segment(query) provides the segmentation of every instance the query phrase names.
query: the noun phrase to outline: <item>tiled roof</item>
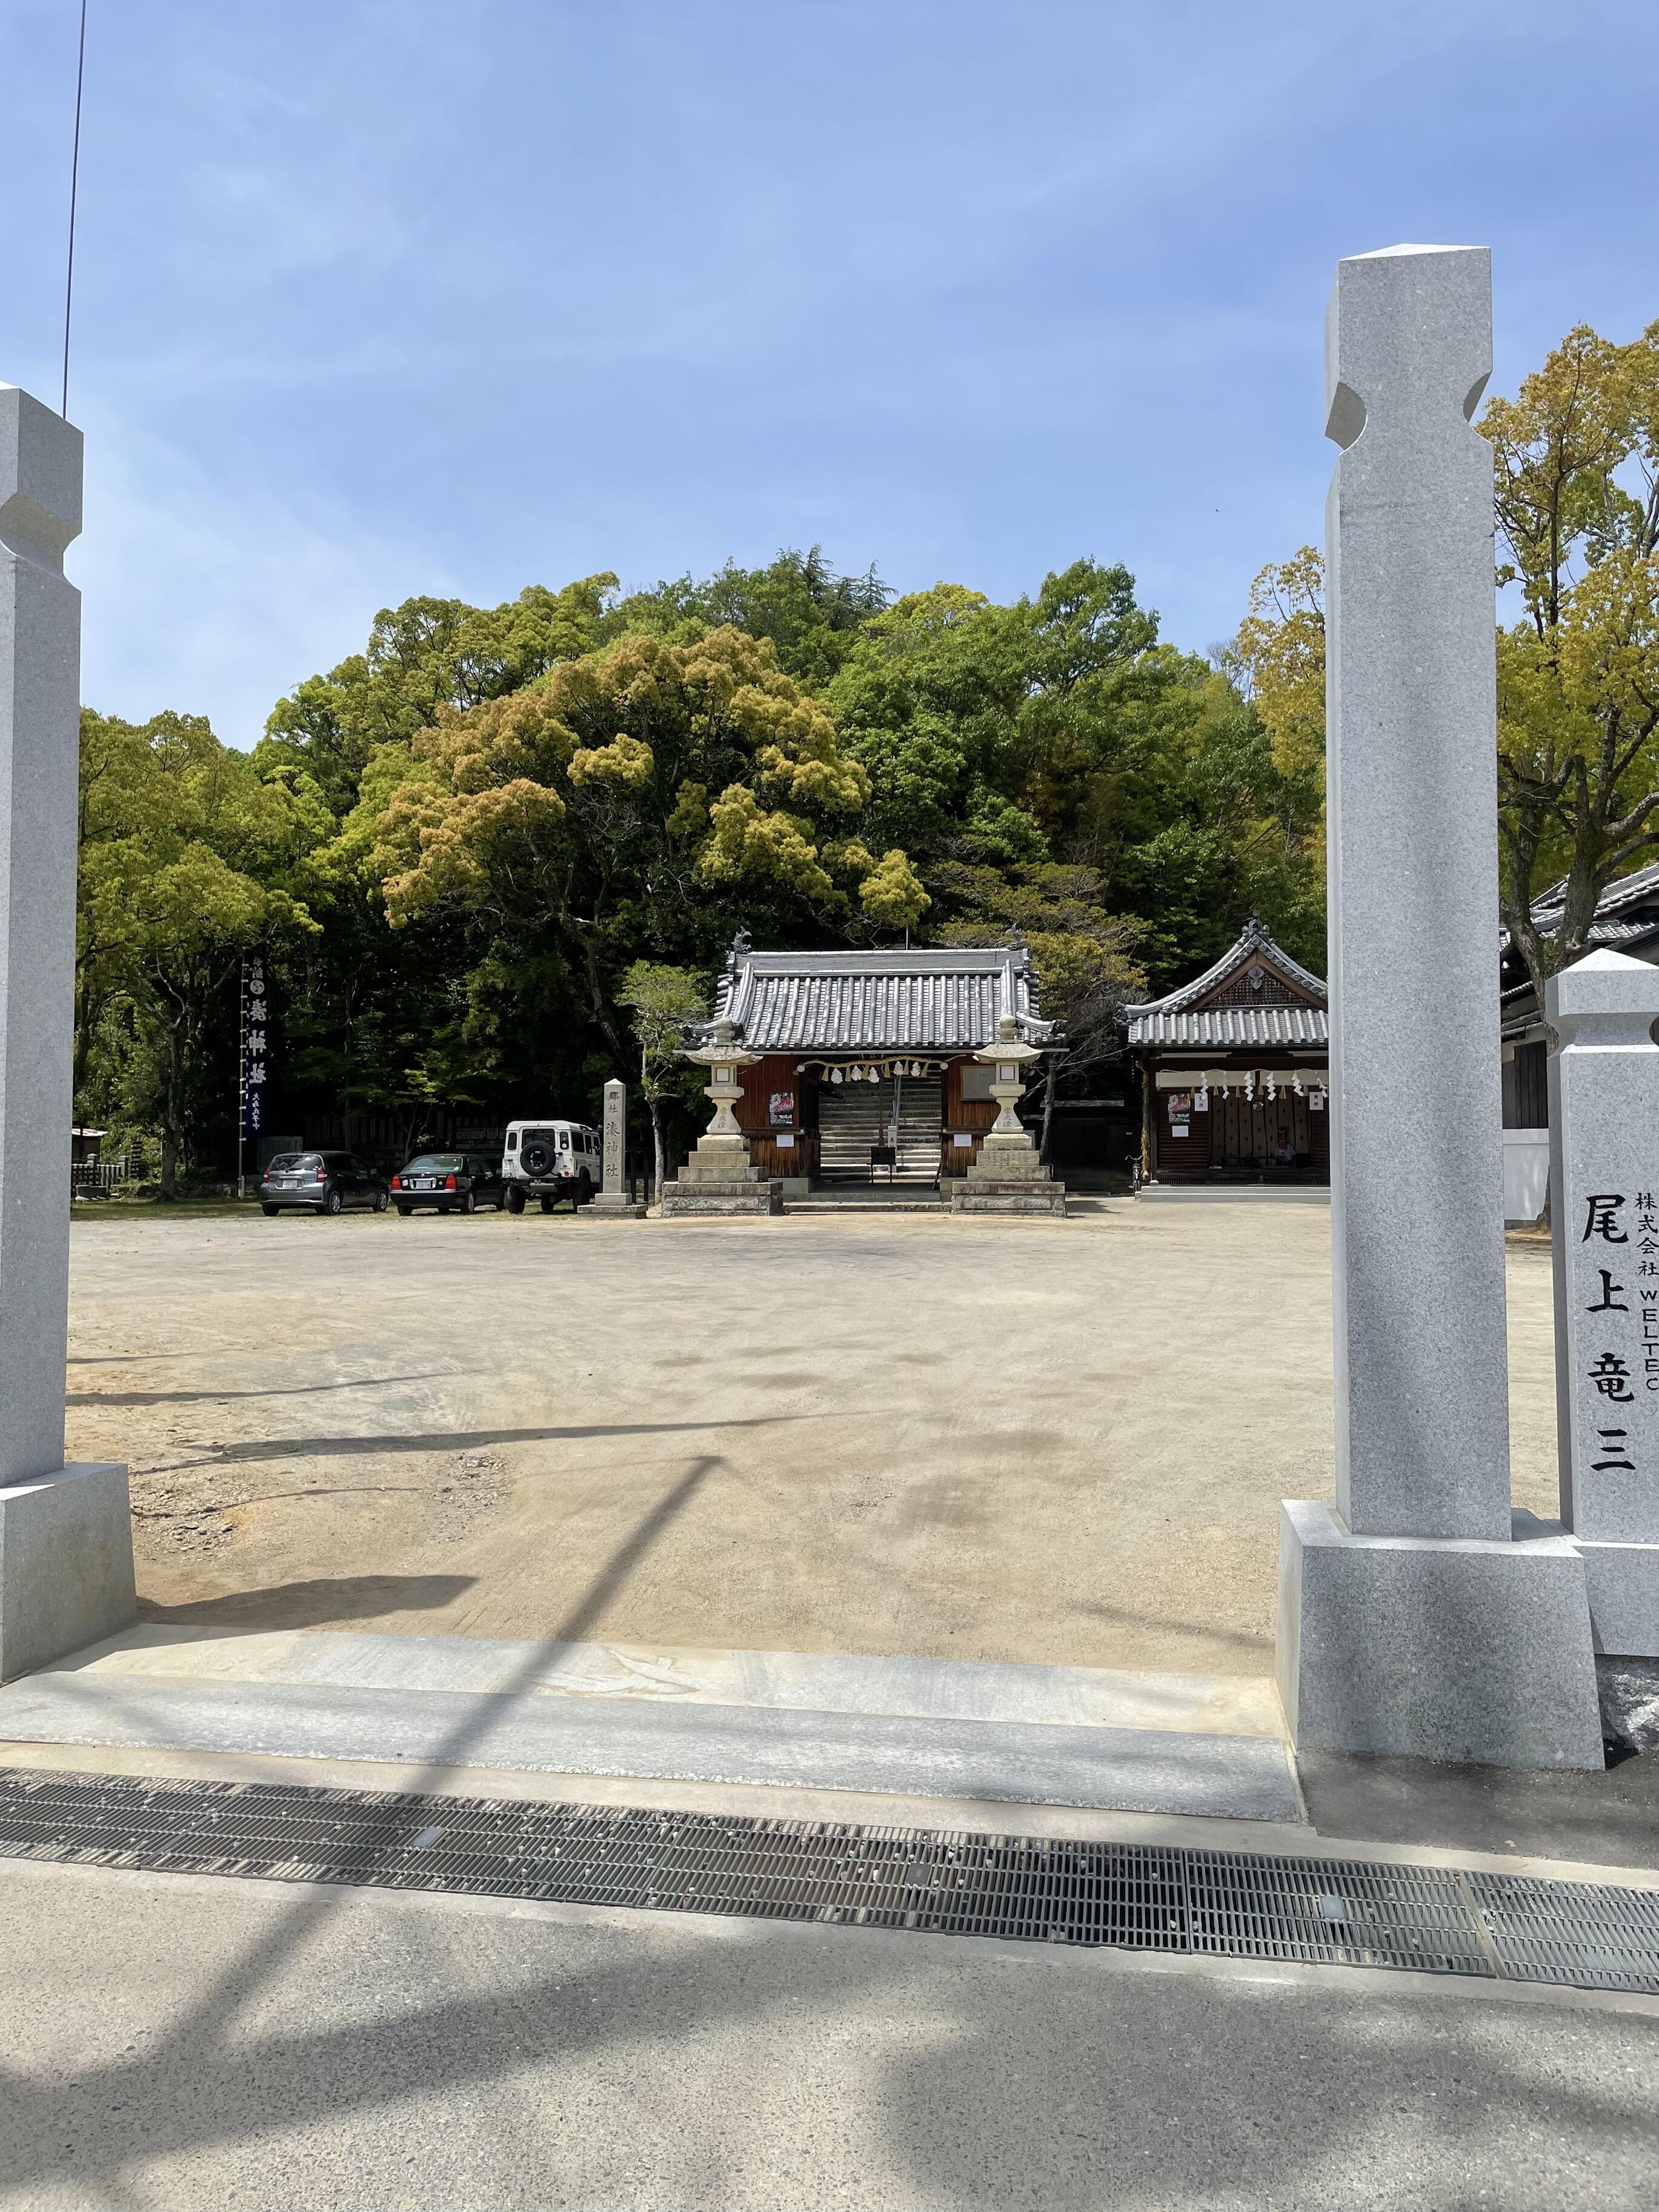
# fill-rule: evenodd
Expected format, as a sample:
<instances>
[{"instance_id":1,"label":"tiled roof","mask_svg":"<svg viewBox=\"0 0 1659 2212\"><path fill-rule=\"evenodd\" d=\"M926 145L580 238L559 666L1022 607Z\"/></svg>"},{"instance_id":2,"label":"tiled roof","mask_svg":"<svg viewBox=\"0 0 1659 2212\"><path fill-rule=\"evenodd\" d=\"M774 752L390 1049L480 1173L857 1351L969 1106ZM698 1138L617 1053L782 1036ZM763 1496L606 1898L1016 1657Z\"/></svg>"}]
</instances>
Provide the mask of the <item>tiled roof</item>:
<instances>
[{"instance_id":1,"label":"tiled roof","mask_svg":"<svg viewBox=\"0 0 1659 2212\"><path fill-rule=\"evenodd\" d=\"M1649 901L1659 901L1659 861L1611 882L1601 893L1596 910L1598 919L1609 916L1632 906ZM1534 920L1544 927L1559 919L1565 902L1565 878L1539 895L1533 906Z\"/></svg>"},{"instance_id":2,"label":"tiled roof","mask_svg":"<svg viewBox=\"0 0 1659 2212\"><path fill-rule=\"evenodd\" d=\"M729 1019L750 1051L871 1051L886 1048L974 1050L995 1039L1000 1017L1012 1013L1025 1039L1042 1042L1053 1027L1037 1018L1035 981L1024 944L993 947L808 953L752 951L740 941L730 956L717 997L716 1018Z\"/></svg>"},{"instance_id":3,"label":"tiled roof","mask_svg":"<svg viewBox=\"0 0 1659 2212\"><path fill-rule=\"evenodd\" d=\"M1659 908L1659 861L1613 881L1602 892L1589 935L1591 945L1615 945L1659 933L1659 919L1651 914L1640 919L1641 909ZM1532 907L1534 922L1544 934L1550 937L1559 930L1563 916L1565 884L1565 878L1538 896ZM1500 951L1508 951L1511 941L1507 927L1499 927Z\"/></svg>"},{"instance_id":4,"label":"tiled roof","mask_svg":"<svg viewBox=\"0 0 1659 2212\"><path fill-rule=\"evenodd\" d=\"M1325 982L1296 962L1273 942L1259 916L1249 916L1237 943L1210 969L1164 998L1126 1010L1132 1018L1154 1012L1172 1013L1190 1006L1210 992L1221 987L1233 974L1246 968L1253 957L1261 954L1273 962L1285 977L1316 995L1322 1005L1327 996Z\"/></svg>"},{"instance_id":5,"label":"tiled roof","mask_svg":"<svg viewBox=\"0 0 1659 2212\"><path fill-rule=\"evenodd\" d=\"M1328 1045L1327 986L1275 945L1258 915L1251 915L1235 945L1206 973L1160 1000L1127 1006L1121 1015L1130 1046L1188 1047L1218 1048ZM1317 1003L1304 1004L1269 999L1199 1007L1196 1002L1218 991L1257 960L1271 964L1282 979L1308 992Z\"/></svg>"},{"instance_id":6,"label":"tiled roof","mask_svg":"<svg viewBox=\"0 0 1659 2212\"><path fill-rule=\"evenodd\" d=\"M1218 1006L1197 1011L1164 1012L1161 1007L1127 1009L1129 1045L1218 1048L1328 1045L1328 1016L1324 1007L1271 1002L1264 1005Z\"/></svg>"}]
</instances>

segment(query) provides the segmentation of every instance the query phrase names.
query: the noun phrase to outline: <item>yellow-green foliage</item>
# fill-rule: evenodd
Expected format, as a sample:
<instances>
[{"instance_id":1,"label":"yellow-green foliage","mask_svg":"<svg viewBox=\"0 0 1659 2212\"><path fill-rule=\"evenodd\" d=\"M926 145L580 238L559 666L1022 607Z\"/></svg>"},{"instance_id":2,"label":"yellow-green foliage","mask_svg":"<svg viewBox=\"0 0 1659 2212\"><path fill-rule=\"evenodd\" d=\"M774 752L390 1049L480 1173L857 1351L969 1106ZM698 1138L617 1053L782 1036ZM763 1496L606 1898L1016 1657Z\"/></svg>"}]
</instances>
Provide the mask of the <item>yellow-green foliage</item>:
<instances>
[{"instance_id":1,"label":"yellow-green foliage","mask_svg":"<svg viewBox=\"0 0 1659 2212\"><path fill-rule=\"evenodd\" d=\"M1275 766L1282 775L1291 778L1312 769L1322 778L1325 733L1325 637L1322 559L1316 549L1305 545L1285 562L1265 566L1250 585L1249 615L1240 626L1234 648L1248 677L1251 698L1271 739Z\"/></svg>"},{"instance_id":2,"label":"yellow-green foliage","mask_svg":"<svg viewBox=\"0 0 1659 2212\"><path fill-rule=\"evenodd\" d=\"M558 665L528 690L462 711L441 706L434 724L408 740L406 773L386 776L374 832L387 912L394 925L441 901L460 897L498 912L590 908L595 902L577 884L607 873L607 855L635 870L667 869L688 846L692 882L704 886L770 885L826 914L848 904L819 856L826 823L860 812L870 796L866 772L842 752L830 712L779 669L772 646L727 625L684 646L639 633ZM903 855L889 854L870 874L872 915L904 905Z\"/></svg>"}]
</instances>

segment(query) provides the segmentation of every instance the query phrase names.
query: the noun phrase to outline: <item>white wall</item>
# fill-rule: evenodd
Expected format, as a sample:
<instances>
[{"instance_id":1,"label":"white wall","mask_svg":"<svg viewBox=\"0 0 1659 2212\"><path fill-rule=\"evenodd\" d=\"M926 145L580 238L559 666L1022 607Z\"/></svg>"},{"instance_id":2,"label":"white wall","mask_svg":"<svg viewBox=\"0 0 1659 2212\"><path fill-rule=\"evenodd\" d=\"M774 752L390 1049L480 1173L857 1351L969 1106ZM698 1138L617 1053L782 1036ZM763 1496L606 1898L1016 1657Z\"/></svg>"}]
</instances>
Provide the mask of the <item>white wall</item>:
<instances>
[{"instance_id":1,"label":"white wall","mask_svg":"<svg viewBox=\"0 0 1659 2212\"><path fill-rule=\"evenodd\" d=\"M1534 1222L1544 1210L1548 1197L1549 1133L1547 1128L1506 1128L1502 1132L1504 1152L1504 1211L1506 1223Z\"/></svg>"}]
</instances>

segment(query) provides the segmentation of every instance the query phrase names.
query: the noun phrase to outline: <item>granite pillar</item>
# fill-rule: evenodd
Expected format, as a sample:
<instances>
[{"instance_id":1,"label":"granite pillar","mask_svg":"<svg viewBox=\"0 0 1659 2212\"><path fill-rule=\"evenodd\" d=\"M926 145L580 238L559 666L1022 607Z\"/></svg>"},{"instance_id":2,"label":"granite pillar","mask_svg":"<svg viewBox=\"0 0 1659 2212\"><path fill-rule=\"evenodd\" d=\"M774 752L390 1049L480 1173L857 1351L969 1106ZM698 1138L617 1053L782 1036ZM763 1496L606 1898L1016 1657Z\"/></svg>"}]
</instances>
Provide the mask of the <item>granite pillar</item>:
<instances>
[{"instance_id":1,"label":"granite pillar","mask_svg":"<svg viewBox=\"0 0 1659 2212\"><path fill-rule=\"evenodd\" d=\"M0 1680L6 1680L125 1625L136 1614L125 1469L64 1464L79 726L79 594L63 575L64 552L81 529L81 433L17 387L0 385Z\"/></svg>"},{"instance_id":2,"label":"granite pillar","mask_svg":"<svg viewBox=\"0 0 1659 2212\"><path fill-rule=\"evenodd\" d=\"M589 1212L603 1217L643 1218L647 1208L629 1198L626 1161L626 1085L614 1078L604 1085L602 1129L602 1189L592 1201Z\"/></svg>"},{"instance_id":3,"label":"granite pillar","mask_svg":"<svg viewBox=\"0 0 1659 2212\"><path fill-rule=\"evenodd\" d=\"M1611 1655L1659 1656L1659 1049L1651 1033L1659 1014L1659 969L1614 951L1599 950L1547 981L1545 1013L1556 1038L1548 1068L1561 1523L1584 1561L1595 1649Z\"/></svg>"},{"instance_id":4,"label":"granite pillar","mask_svg":"<svg viewBox=\"0 0 1659 2212\"><path fill-rule=\"evenodd\" d=\"M1469 424L1491 369L1490 264L1486 249L1404 246L1340 262L1327 321L1327 433L1341 449L1327 506L1327 711L1335 1434L1335 1503L1287 1502L1281 1524L1279 1670L1281 1696L1298 1747L1518 1765L1599 1766L1601 1749L1583 1563L1564 1537L1512 1540L1509 1475L1498 1018L1492 483L1490 448Z\"/></svg>"}]
</instances>

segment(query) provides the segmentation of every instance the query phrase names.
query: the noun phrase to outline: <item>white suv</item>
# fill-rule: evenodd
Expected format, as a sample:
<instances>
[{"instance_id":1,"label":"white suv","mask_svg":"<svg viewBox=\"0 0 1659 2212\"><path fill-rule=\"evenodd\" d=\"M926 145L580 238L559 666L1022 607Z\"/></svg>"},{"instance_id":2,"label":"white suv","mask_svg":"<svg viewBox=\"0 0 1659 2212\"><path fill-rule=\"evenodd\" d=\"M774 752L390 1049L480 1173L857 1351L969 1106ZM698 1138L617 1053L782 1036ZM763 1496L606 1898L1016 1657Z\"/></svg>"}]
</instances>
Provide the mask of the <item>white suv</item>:
<instances>
[{"instance_id":1,"label":"white suv","mask_svg":"<svg viewBox=\"0 0 1659 2212\"><path fill-rule=\"evenodd\" d=\"M589 1202L602 1182L601 1140L597 1129L564 1120L512 1121L507 1127L501 1166L509 1212L521 1213L531 1198L538 1198L543 1212L551 1212L559 1200L568 1200L574 1209Z\"/></svg>"}]
</instances>

